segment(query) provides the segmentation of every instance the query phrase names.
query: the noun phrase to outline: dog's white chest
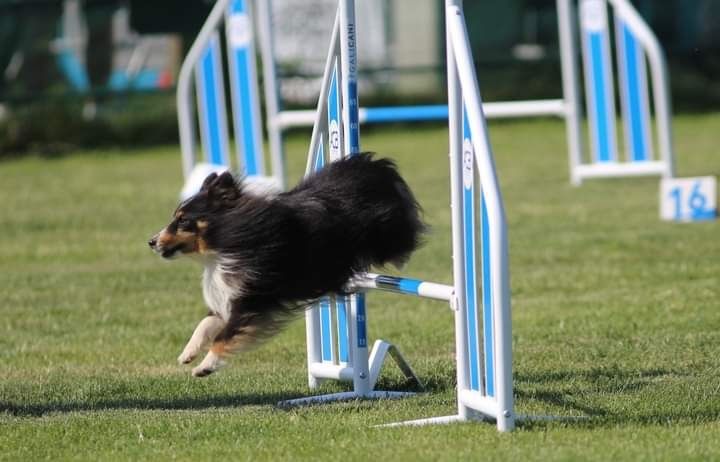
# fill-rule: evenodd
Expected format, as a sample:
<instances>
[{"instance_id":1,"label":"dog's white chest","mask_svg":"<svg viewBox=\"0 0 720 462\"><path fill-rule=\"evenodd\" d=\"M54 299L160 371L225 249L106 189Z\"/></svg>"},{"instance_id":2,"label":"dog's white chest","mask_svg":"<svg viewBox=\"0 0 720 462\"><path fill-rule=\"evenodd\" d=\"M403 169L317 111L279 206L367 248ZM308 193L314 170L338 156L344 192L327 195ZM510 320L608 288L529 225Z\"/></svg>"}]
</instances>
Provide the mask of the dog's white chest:
<instances>
[{"instance_id":1,"label":"dog's white chest","mask_svg":"<svg viewBox=\"0 0 720 462\"><path fill-rule=\"evenodd\" d=\"M221 263L216 260L206 262L204 274L203 275L203 293L204 299L210 310L227 322L231 312L231 305L232 299L238 294L238 288L234 288L228 283L225 271Z\"/></svg>"}]
</instances>

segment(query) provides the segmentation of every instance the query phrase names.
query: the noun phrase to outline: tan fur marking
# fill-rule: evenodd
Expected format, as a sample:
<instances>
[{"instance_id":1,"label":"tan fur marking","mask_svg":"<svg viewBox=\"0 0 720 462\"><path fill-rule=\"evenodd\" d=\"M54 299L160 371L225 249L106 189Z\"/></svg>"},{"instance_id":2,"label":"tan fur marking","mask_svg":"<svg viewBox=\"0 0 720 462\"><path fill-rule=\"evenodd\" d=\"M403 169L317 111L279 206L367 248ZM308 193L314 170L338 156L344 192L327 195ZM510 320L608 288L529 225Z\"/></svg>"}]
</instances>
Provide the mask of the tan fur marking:
<instances>
[{"instance_id":1,"label":"tan fur marking","mask_svg":"<svg viewBox=\"0 0 720 462\"><path fill-rule=\"evenodd\" d=\"M182 251L185 253L196 252L198 251L198 237L195 233L184 231L178 231L175 235L165 230L163 230L158 237L158 246L165 248L170 248L181 244L183 247Z\"/></svg>"},{"instance_id":2,"label":"tan fur marking","mask_svg":"<svg viewBox=\"0 0 720 462\"><path fill-rule=\"evenodd\" d=\"M208 247L207 243L202 237L198 237L196 243L198 253L203 254L208 252Z\"/></svg>"},{"instance_id":3,"label":"tan fur marking","mask_svg":"<svg viewBox=\"0 0 720 462\"><path fill-rule=\"evenodd\" d=\"M175 240L175 236L167 231L165 230L164 230L159 233L157 240L157 244L162 247L166 247L172 244Z\"/></svg>"},{"instance_id":4,"label":"tan fur marking","mask_svg":"<svg viewBox=\"0 0 720 462\"><path fill-rule=\"evenodd\" d=\"M255 344L258 340L256 335L258 331L257 326L248 326L240 333L228 341L215 341L209 350L221 358L224 358L231 355L248 348Z\"/></svg>"},{"instance_id":5,"label":"tan fur marking","mask_svg":"<svg viewBox=\"0 0 720 462\"><path fill-rule=\"evenodd\" d=\"M184 244L184 248L182 249L184 253L194 252L198 250L197 236L195 233L184 231L179 231L176 236L177 236L176 242Z\"/></svg>"}]
</instances>

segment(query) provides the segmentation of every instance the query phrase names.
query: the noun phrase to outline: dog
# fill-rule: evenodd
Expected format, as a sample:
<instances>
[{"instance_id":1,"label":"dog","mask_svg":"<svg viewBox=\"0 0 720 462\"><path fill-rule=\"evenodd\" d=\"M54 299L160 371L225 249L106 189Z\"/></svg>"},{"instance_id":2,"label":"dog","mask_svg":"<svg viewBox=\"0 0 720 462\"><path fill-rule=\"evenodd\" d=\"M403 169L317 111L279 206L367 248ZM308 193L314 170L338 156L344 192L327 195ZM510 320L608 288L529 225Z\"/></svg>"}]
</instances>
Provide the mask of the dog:
<instances>
[{"instance_id":1,"label":"dog","mask_svg":"<svg viewBox=\"0 0 720 462\"><path fill-rule=\"evenodd\" d=\"M197 377L207 376L222 367L229 356L275 334L291 319L321 297L330 293L345 294L351 277L374 266L403 265L420 244L426 226L421 217L421 208L392 160L374 157L373 153L362 153L333 162L306 177L290 191L264 195L250 192L228 172L208 175L199 192L180 204L173 214L171 222L148 241L150 248L166 260L182 255L194 255L204 264L203 295L210 312L200 322L177 360L182 364L190 363L203 351L210 349L192 374Z\"/></svg>"}]
</instances>

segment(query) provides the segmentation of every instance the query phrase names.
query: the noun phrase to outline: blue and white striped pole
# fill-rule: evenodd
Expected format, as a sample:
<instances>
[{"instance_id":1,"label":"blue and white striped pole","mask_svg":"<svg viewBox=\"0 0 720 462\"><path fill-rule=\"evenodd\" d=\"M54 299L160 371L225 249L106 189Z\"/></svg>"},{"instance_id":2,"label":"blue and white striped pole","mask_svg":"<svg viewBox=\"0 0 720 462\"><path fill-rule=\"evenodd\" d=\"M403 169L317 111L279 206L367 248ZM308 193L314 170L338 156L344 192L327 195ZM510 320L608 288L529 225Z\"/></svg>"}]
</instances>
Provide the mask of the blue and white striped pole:
<instances>
[{"instance_id":1,"label":"blue and white striped pole","mask_svg":"<svg viewBox=\"0 0 720 462\"><path fill-rule=\"evenodd\" d=\"M617 55L624 130L627 158L629 162L647 161L652 160L652 141L650 127L650 111L648 97L648 86L645 53L627 23L616 15L615 15Z\"/></svg>"},{"instance_id":2,"label":"blue and white striped pole","mask_svg":"<svg viewBox=\"0 0 720 462\"><path fill-rule=\"evenodd\" d=\"M236 152L238 163L242 173L249 176L264 175L265 169L263 159L263 151L259 94L255 61L255 53L253 23L247 0L231 0L227 11L225 24L228 49L228 57L235 135Z\"/></svg>"},{"instance_id":3,"label":"blue and white striped pole","mask_svg":"<svg viewBox=\"0 0 720 462\"><path fill-rule=\"evenodd\" d=\"M228 136L222 68L220 53L220 38L215 30L195 69L199 119L202 142L206 161L215 165L229 166L228 145Z\"/></svg>"},{"instance_id":4,"label":"blue and white striped pole","mask_svg":"<svg viewBox=\"0 0 720 462\"><path fill-rule=\"evenodd\" d=\"M488 276L486 283L491 290L487 299L491 305L492 321L484 323L491 330L492 352L484 351L486 357L492 355L492 375L486 375L486 388L492 387L492 396L487 391L478 393L472 389L472 380L463 380L471 387L458 390L461 417L465 407L496 417L498 429L502 431L512 430L515 421L512 386L512 362L508 247L507 238L507 227L501 193L498 182L478 85L460 0L446 0L447 32L457 71L452 77L457 78L457 88L461 89L465 120L471 147L463 146L463 152L450 152L459 159L452 163L454 181L461 180L464 190L469 169L465 169L463 164L467 157L472 158L482 187L481 199L487 212L481 212L481 217L486 214L487 231L481 237L488 245L480 245L488 256L487 266L483 269ZM454 202L453 250L463 247L463 261L473 258L472 249L467 249L463 235L470 231L458 226L458 214L455 210L461 204ZM471 309L465 286L464 292L456 292L460 314ZM450 127L462 134L460 121L456 120ZM454 266L459 266L460 255L453 254ZM451 109L451 114L460 115L461 109ZM459 103L457 96L448 103L454 105ZM465 285L471 283L469 275L465 274ZM451 150L459 146L451 144ZM468 150L473 154L469 157ZM462 168L462 173L456 170Z\"/></svg>"},{"instance_id":5,"label":"blue and white striped pole","mask_svg":"<svg viewBox=\"0 0 720 462\"><path fill-rule=\"evenodd\" d=\"M617 162L617 148L615 128L616 115L615 111L612 63L610 56L609 32L606 0L581 0L579 9L583 50L585 82L592 151L595 162Z\"/></svg>"},{"instance_id":6,"label":"blue and white striped pole","mask_svg":"<svg viewBox=\"0 0 720 462\"><path fill-rule=\"evenodd\" d=\"M344 136L343 142L345 155L351 156L360 153L359 122L357 51L357 24L355 18L355 0L341 0L339 4L340 28L340 62L342 109L342 120ZM354 390L358 396L363 397L369 396L371 392L366 322L365 299L364 294L354 294L350 299L350 317L349 341L354 374L353 375Z\"/></svg>"},{"instance_id":7,"label":"blue and white striped pole","mask_svg":"<svg viewBox=\"0 0 720 462\"><path fill-rule=\"evenodd\" d=\"M337 57L333 62L332 72L329 85L327 102L329 161L339 160L342 156L344 139L342 127L341 113L342 113L339 71ZM347 300L344 296L336 295L333 299L335 309L337 325L337 341L338 361L345 364L349 362L350 351L348 325Z\"/></svg>"}]
</instances>

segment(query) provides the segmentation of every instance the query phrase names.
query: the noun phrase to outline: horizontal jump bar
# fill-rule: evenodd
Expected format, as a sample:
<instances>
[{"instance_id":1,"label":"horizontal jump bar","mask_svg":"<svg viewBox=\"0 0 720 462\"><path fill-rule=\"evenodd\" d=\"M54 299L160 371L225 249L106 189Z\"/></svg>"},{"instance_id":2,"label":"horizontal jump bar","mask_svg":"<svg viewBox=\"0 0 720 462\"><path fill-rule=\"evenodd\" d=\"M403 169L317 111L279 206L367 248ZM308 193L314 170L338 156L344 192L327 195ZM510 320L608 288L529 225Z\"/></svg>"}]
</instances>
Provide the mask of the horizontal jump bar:
<instances>
[{"instance_id":1,"label":"horizontal jump bar","mask_svg":"<svg viewBox=\"0 0 720 462\"><path fill-rule=\"evenodd\" d=\"M668 167L665 162L657 161L634 161L632 162L597 162L590 164L584 164L576 167L576 171L579 177L584 178L590 178L613 177L620 175L629 176L662 175L668 172Z\"/></svg>"},{"instance_id":2,"label":"horizontal jump bar","mask_svg":"<svg viewBox=\"0 0 720 462\"><path fill-rule=\"evenodd\" d=\"M375 289L408 295L412 295L451 302L454 296L454 287L449 285L435 283L413 279L370 273L365 273L355 277L350 284L350 290L357 289Z\"/></svg>"},{"instance_id":3,"label":"horizontal jump bar","mask_svg":"<svg viewBox=\"0 0 720 462\"><path fill-rule=\"evenodd\" d=\"M330 379L346 381L353 381L353 368L350 366L345 366L328 363L312 363L309 368L312 375L317 378Z\"/></svg>"},{"instance_id":4,"label":"horizontal jump bar","mask_svg":"<svg viewBox=\"0 0 720 462\"><path fill-rule=\"evenodd\" d=\"M448 118L448 109L446 105L421 105L417 106L375 107L359 108L359 122L364 123L376 123L445 120ZM537 100L483 103L484 114L488 118L504 118L548 116L564 117L566 113L566 107L564 101L560 99L550 99L546 100ZM281 128L312 126L315 120L316 110L292 110L279 112L274 122Z\"/></svg>"}]
</instances>

